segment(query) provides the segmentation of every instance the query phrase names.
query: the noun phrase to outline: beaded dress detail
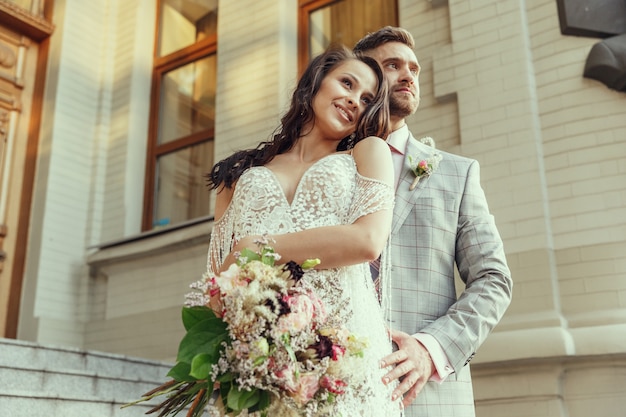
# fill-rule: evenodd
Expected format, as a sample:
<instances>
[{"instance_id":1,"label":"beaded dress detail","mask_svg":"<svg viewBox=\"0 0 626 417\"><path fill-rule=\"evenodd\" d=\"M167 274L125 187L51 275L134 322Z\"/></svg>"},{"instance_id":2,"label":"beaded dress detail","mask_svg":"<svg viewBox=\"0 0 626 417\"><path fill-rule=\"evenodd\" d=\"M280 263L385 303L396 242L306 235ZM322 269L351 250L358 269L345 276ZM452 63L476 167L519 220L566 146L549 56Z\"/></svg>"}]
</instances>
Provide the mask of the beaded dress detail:
<instances>
[{"instance_id":1,"label":"beaded dress detail","mask_svg":"<svg viewBox=\"0 0 626 417\"><path fill-rule=\"evenodd\" d=\"M210 273L223 263L234 242L248 235L277 234L290 233L317 227L350 224L363 216L380 210L393 208L394 192L391 186L359 174L352 154L335 153L318 160L304 173L298 185L291 204L286 198L278 180L270 169L260 166L250 168L242 174L238 181L230 204L222 217L215 222L211 237L207 266ZM337 397L336 406L332 414L323 417L376 417L401 416L399 402L391 402L391 388L383 385L380 378L388 371L379 369L379 360L391 352L391 342L387 333L384 314L376 295L368 262L346 267L312 271L306 274L304 279L314 288L326 304L326 309L356 334L367 338L368 344L360 369L354 370L358 386ZM297 415L279 404L273 404L268 415L277 417Z\"/></svg>"}]
</instances>

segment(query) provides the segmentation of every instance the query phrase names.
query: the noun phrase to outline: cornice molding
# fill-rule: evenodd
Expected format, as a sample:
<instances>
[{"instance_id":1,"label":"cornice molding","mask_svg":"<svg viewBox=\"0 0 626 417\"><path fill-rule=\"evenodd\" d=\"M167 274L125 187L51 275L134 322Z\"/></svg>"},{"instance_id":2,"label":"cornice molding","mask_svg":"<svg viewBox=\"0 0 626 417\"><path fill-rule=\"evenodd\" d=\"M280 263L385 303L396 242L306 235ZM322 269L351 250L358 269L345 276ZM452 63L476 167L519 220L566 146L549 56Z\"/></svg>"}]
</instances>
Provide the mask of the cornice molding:
<instances>
[{"instance_id":1,"label":"cornice molding","mask_svg":"<svg viewBox=\"0 0 626 417\"><path fill-rule=\"evenodd\" d=\"M4 26L16 32L24 35L36 41L42 41L51 35L54 29L54 25L41 17L33 15L24 9L11 2L0 0L0 21L2 21Z\"/></svg>"}]
</instances>

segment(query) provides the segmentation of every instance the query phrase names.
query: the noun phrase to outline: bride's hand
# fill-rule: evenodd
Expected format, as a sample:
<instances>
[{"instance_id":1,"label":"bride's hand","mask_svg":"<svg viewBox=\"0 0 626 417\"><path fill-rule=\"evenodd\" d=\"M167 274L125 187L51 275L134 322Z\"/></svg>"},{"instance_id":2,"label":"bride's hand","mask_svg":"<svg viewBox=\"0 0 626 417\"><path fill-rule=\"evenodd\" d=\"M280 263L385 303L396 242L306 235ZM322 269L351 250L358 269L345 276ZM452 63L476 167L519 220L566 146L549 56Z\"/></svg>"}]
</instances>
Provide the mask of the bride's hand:
<instances>
[{"instance_id":1,"label":"bride's hand","mask_svg":"<svg viewBox=\"0 0 626 417\"><path fill-rule=\"evenodd\" d=\"M220 269L220 272L227 270L231 264L235 263L237 259L234 255L238 253L245 248L248 248L252 250L256 249L256 245L254 242L260 238L257 236L246 236L237 241L230 252L225 259Z\"/></svg>"}]
</instances>

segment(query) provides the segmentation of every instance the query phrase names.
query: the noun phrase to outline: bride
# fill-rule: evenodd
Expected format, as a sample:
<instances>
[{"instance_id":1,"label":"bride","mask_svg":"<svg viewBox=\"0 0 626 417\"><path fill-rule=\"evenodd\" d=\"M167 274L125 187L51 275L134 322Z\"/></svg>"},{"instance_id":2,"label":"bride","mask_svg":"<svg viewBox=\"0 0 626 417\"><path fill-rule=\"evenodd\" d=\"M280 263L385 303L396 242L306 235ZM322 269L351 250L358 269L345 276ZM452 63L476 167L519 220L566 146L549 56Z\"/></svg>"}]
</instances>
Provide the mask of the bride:
<instances>
[{"instance_id":1,"label":"bride","mask_svg":"<svg viewBox=\"0 0 626 417\"><path fill-rule=\"evenodd\" d=\"M274 249L284 259L302 263L305 259L320 258L321 264L304 278L350 331L368 339L362 368L353 370L359 383L338 397L329 416L345 416L379 417L400 415L400 403L391 401L391 388L382 384L385 371L379 367L379 360L391 352L391 344L386 328L386 274L381 274L382 285L378 294L372 281L369 262L378 258L389 237L393 203L393 169L389 146L380 138L387 135L388 109L386 89L381 70L376 62L366 57L357 57L345 48L329 50L312 60L300 80L292 97L291 104L273 138L255 148L238 152L216 164L208 175L213 189L217 190L214 227L212 232L207 266L210 273L220 273L235 261L235 253L247 247L251 248L260 236L269 234ZM272 416L297 416L298 412L275 400L266 414ZM322 243L327 233L333 236L333 246Z\"/></svg>"}]
</instances>

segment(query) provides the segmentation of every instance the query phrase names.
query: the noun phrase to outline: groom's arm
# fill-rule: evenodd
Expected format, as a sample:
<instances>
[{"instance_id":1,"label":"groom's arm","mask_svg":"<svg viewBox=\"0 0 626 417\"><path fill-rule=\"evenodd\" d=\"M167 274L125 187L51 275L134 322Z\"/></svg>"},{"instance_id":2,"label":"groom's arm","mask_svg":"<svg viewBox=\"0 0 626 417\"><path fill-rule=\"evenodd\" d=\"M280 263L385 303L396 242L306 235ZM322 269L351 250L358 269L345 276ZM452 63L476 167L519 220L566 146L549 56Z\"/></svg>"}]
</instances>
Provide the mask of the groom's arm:
<instances>
[{"instance_id":1,"label":"groom's arm","mask_svg":"<svg viewBox=\"0 0 626 417\"><path fill-rule=\"evenodd\" d=\"M442 346L456 373L471 360L477 350L500 320L510 303L512 294L512 279L507 265L502 241L495 224L494 218L489 211L486 199L480 184L479 164L476 160L470 164L459 212L459 219L456 237L455 260L461 279L466 285L456 301L447 309L446 313L419 331L432 335Z\"/></svg>"},{"instance_id":2,"label":"groom's arm","mask_svg":"<svg viewBox=\"0 0 626 417\"><path fill-rule=\"evenodd\" d=\"M429 335L434 339L446 356L449 365L454 371L458 371L470 361L474 353L503 315L511 300L512 282L504 254L503 245L492 216L489 212L485 196L480 184L478 163L474 160L469 166L465 188L459 211L459 223L456 239L455 259L462 279L467 286L458 299L441 317L419 331ZM391 333L400 350L384 358L385 365L396 365L386 376L388 382L397 379L401 381L393 395L404 395L403 403L407 406L416 398L423 387L436 371L429 349L408 334L396 331Z\"/></svg>"}]
</instances>

